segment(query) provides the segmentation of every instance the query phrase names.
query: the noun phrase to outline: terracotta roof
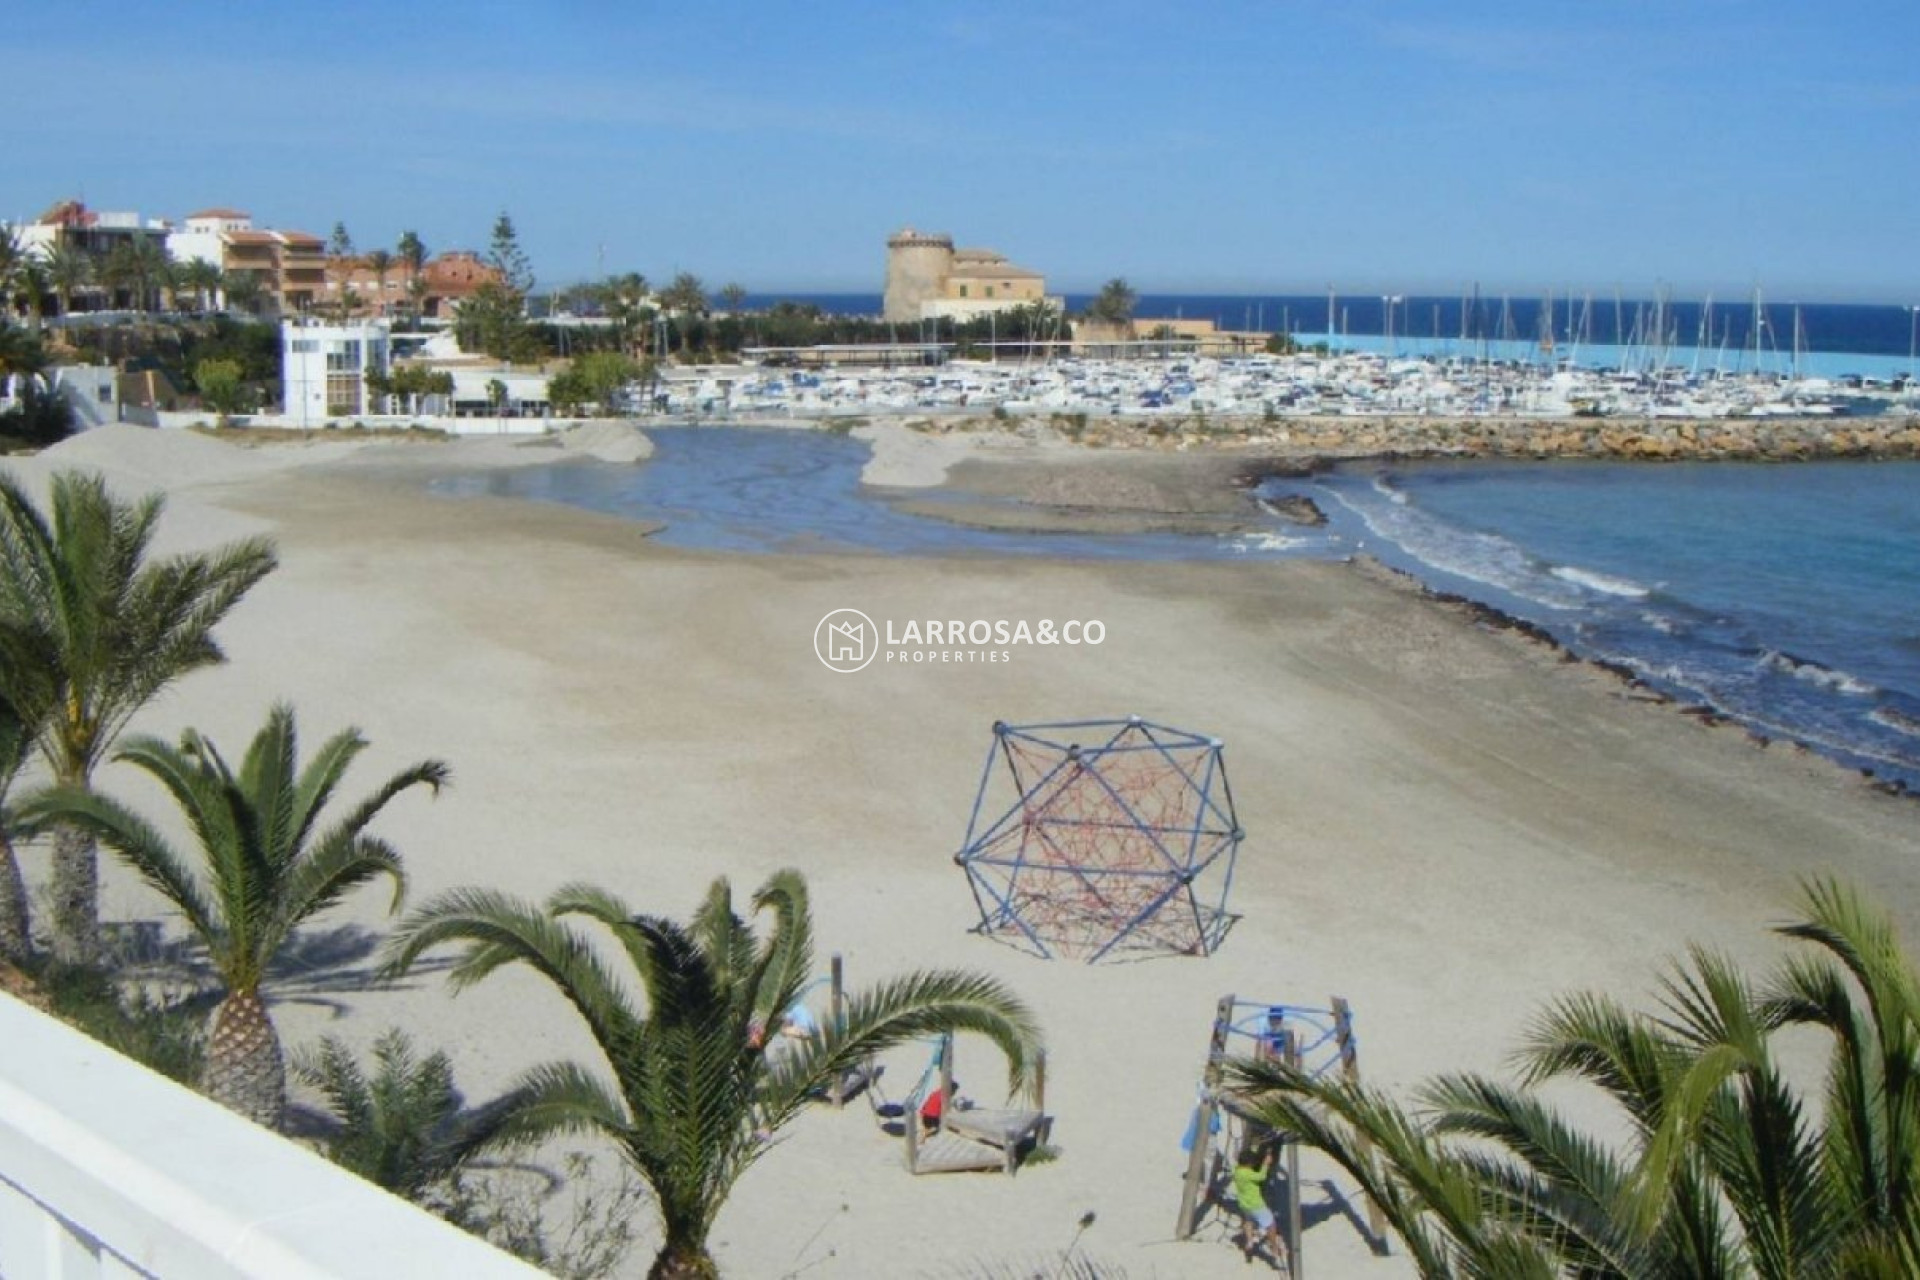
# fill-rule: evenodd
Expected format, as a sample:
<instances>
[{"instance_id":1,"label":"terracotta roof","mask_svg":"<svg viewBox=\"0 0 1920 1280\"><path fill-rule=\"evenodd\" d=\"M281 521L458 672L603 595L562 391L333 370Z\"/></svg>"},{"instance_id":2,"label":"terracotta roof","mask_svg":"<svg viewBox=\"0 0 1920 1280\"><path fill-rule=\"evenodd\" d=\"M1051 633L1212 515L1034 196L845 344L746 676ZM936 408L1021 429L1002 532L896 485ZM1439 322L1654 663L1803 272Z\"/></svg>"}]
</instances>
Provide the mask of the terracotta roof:
<instances>
[{"instance_id":1,"label":"terracotta roof","mask_svg":"<svg viewBox=\"0 0 1920 1280\"><path fill-rule=\"evenodd\" d=\"M325 242L321 237L300 231L285 230L274 233L281 241L290 247L306 248L323 246Z\"/></svg>"},{"instance_id":2,"label":"terracotta roof","mask_svg":"<svg viewBox=\"0 0 1920 1280\"><path fill-rule=\"evenodd\" d=\"M224 233L227 240L232 243L241 244L269 244L276 243L276 237L270 232L255 230L231 230Z\"/></svg>"},{"instance_id":3,"label":"terracotta roof","mask_svg":"<svg viewBox=\"0 0 1920 1280\"><path fill-rule=\"evenodd\" d=\"M213 207L186 215L188 220L209 219L236 220L250 220L251 215L247 212L227 207Z\"/></svg>"},{"instance_id":4,"label":"terracotta roof","mask_svg":"<svg viewBox=\"0 0 1920 1280\"><path fill-rule=\"evenodd\" d=\"M40 225L90 226L97 220L96 215L87 209L83 202L76 200L65 200L57 203L41 214L35 221Z\"/></svg>"}]
</instances>

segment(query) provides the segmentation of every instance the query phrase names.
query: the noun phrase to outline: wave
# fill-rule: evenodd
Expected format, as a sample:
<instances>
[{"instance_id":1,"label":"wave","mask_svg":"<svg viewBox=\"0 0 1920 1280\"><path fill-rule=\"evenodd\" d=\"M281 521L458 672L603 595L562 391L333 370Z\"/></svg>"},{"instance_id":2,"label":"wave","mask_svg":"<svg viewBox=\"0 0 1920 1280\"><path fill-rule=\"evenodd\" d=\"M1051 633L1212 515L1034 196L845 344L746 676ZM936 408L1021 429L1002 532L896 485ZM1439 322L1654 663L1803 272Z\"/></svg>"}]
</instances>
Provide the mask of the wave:
<instances>
[{"instance_id":1,"label":"wave","mask_svg":"<svg viewBox=\"0 0 1920 1280\"><path fill-rule=\"evenodd\" d=\"M1881 706L1876 708L1868 714L1867 719L1883 727L1906 736L1920 738L1920 718L1890 707Z\"/></svg>"},{"instance_id":2,"label":"wave","mask_svg":"<svg viewBox=\"0 0 1920 1280\"><path fill-rule=\"evenodd\" d=\"M1627 579L1573 566L1559 565L1549 570L1553 576L1562 580L1601 594L1632 599L1644 599L1652 593L1651 589Z\"/></svg>"},{"instance_id":3,"label":"wave","mask_svg":"<svg viewBox=\"0 0 1920 1280\"><path fill-rule=\"evenodd\" d=\"M1435 518L1405 500L1408 496L1377 476L1366 491L1334 485L1326 489L1337 503L1356 516L1373 536L1383 539L1427 568L1502 591L1530 603L1558 611L1581 609L1586 599L1579 588L1544 571L1540 563L1516 543L1499 535L1466 529ZM1369 494L1387 497L1387 502L1372 501Z\"/></svg>"},{"instance_id":4,"label":"wave","mask_svg":"<svg viewBox=\"0 0 1920 1280\"><path fill-rule=\"evenodd\" d=\"M1766 650L1755 665L1760 669L1786 675L1830 691L1850 696L1867 696L1878 692L1876 687L1845 672L1808 659L1779 650Z\"/></svg>"}]
</instances>

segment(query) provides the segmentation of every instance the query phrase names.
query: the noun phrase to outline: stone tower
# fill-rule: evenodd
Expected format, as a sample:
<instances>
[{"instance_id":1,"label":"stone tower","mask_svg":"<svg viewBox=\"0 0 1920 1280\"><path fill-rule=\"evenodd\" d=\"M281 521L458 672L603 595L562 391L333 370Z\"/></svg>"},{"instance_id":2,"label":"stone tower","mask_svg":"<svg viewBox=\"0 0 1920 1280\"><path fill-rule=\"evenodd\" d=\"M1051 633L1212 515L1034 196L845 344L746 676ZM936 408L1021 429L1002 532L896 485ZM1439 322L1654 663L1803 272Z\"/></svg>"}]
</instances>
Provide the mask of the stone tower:
<instances>
[{"instance_id":1,"label":"stone tower","mask_svg":"<svg viewBox=\"0 0 1920 1280\"><path fill-rule=\"evenodd\" d=\"M953 260L954 246L952 238L946 234L918 232L908 226L889 238L883 318L890 321L918 322L924 302L940 297Z\"/></svg>"}]
</instances>

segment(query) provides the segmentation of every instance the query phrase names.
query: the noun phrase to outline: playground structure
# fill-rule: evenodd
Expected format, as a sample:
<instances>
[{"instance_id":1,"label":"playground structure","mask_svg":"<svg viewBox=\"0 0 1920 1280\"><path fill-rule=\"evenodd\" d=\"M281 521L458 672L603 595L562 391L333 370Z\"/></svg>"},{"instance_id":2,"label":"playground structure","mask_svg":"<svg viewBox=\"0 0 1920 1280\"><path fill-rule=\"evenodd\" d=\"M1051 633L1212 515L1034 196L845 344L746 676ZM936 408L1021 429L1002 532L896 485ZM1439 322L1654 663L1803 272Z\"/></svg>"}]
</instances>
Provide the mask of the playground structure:
<instances>
[{"instance_id":1,"label":"playground structure","mask_svg":"<svg viewBox=\"0 0 1920 1280\"><path fill-rule=\"evenodd\" d=\"M1053 1118L1045 1113L1046 1055L1039 1053L1030 1090L1031 1107L1000 1109L943 1105L938 1125L930 1135L920 1133L919 1108L935 1087L941 1098L951 1100L954 1090L954 1037L950 1030L935 1039L926 1069L901 1105L882 1109L878 1097L880 1070L872 1060L849 1069L828 1084L823 1098L838 1110L857 1094L866 1093L877 1115L897 1110L903 1129L906 1165L913 1174L998 1169L1012 1175L1022 1155L1047 1142ZM809 983L782 1015L783 1022L800 1006L813 1025L802 1033L816 1036L826 1029L845 1029L847 1012L843 956L833 953L828 974ZM823 985L828 989L825 1019L818 1018L807 1004L809 995ZM780 1032L768 1037L778 1045Z\"/></svg>"},{"instance_id":2,"label":"playground structure","mask_svg":"<svg viewBox=\"0 0 1920 1280\"><path fill-rule=\"evenodd\" d=\"M938 1038L929 1067L903 1104L901 1119L905 1143L905 1163L913 1174L999 1169L1013 1175L1023 1153L1047 1143L1053 1119L1045 1113L1045 1055L1039 1056L1030 1095L1032 1107L996 1109L955 1105L953 1064L953 1035L949 1031ZM920 1107L930 1095L944 1099L933 1132L922 1135Z\"/></svg>"},{"instance_id":3,"label":"playground structure","mask_svg":"<svg viewBox=\"0 0 1920 1280\"><path fill-rule=\"evenodd\" d=\"M1219 946L1233 920L1226 907L1242 832L1237 822L1220 740L1134 718L1015 726L997 722L958 862L966 872L981 918L976 931L1010 941L1047 959L1062 954L1098 961L1117 951L1207 955Z\"/></svg>"},{"instance_id":4,"label":"playground structure","mask_svg":"<svg viewBox=\"0 0 1920 1280\"><path fill-rule=\"evenodd\" d=\"M1237 1154L1247 1147L1279 1142L1285 1150L1284 1209L1278 1216L1286 1242L1290 1280L1303 1280L1301 1193L1298 1141L1293 1135L1267 1128L1248 1114L1222 1086L1224 1061L1237 1050L1255 1058L1284 1062L1316 1079L1337 1072L1351 1082L1359 1079L1358 1050L1350 1004L1336 995L1325 1009L1242 1001L1230 994L1219 1000L1197 1105L1187 1135L1188 1164L1175 1234L1177 1239L1190 1239L1199 1228L1208 1208L1220 1200ZM1377 1205L1367 1201L1369 1242L1376 1252L1385 1253L1387 1239L1385 1218Z\"/></svg>"}]
</instances>

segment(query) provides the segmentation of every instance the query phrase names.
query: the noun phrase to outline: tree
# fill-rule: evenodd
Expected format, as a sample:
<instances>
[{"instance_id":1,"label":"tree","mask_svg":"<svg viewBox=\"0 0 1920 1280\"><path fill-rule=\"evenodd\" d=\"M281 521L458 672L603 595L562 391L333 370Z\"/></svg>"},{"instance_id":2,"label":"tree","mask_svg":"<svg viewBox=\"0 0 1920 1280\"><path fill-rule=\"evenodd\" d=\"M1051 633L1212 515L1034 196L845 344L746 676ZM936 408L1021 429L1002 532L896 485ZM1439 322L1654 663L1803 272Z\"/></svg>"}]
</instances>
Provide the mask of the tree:
<instances>
[{"instance_id":1,"label":"tree","mask_svg":"<svg viewBox=\"0 0 1920 1280\"><path fill-rule=\"evenodd\" d=\"M195 300L195 310L201 312L208 310L222 283L222 272L218 264L209 260L195 258L179 264L178 277L181 287L192 292Z\"/></svg>"},{"instance_id":2,"label":"tree","mask_svg":"<svg viewBox=\"0 0 1920 1280\"><path fill-rule=\"evenodd\" d=\"M369 252L365 257L366 266L374 273L376 284L377 309L380 315L387 315L386 294L386 280L395 262L394 255L383 249L376 249Z\"/></svg>"},{"instance_id":3,"label":"tree","mask_svg":"<svg viewBox=\"0 0 1920 1280\"><path fill-rule=\"evenodd\" d=\"M427 256L427 247L414 230L405 230L396 243L396 260L404 267L406 274L406 291L412 311L412 319L417 324L420 317L420 305L426 288L422 275Z\"/></svg>"},{"instance_id":4,"label":"tree","mask_svg":"<svg viewBox=\"0 0 1920 1280\"><path fill-rule=\"evenodd\" d=\"M729 283L720 290L719 297L725 309L731 313L737 313L743 308L747 295L746 289L738 283Z\"/></svg>"},{"instance_id":5,"label":"tree","mask_svg":"<svg viewBox=\"0 0 1920 1280\"><path fill-rule=\"evenodd\" d=\"M1131 321L1139 297L1125 279L1116 277L1106 282L1086 312L1090 318L1100 323L1126 327Z\"/></svg>"},{"instance_id":6,"label":"tree","mask_svg":"<svg viewBox=\"0 0 1920 1280\"><path fill-rule=\"evenodd\" d=\"M285 1112L285 1059L260 990L277 952L302 923L361 885L383 875L394 882L393 908L398 908L406 881L397 850L365 829L390 800L421 783L436 792L449 778L445 764L430 759L402 770L330 826L320 829L321 814L353 760L369 744L354 728L336 734L301 768L293 710L285 704L274 706L235 774L211 742L189 729L177 747L150 736L133 737L114 756L147 772L173 797L196 837L198 869L149 822L113 799L76 786L52 787L22 802L27 821L77 824L103 842L178 909L217 973L225 993L214 1014L203 1089L211 1098L269 1128L278 1128Z\"/></svg>"},{"instance_id":7,"label":"tree","mask_svg":"<svg viewBox=\"0 0 1920 1280\"><path fill-rule=\"evenodd\" d=\"M13 311L13 302L22 282L22 274L29 260L27 249L17 230L11 226L0 225L0 308L10 315Z\"/></svg>"},{"instance_id":8,"label":"tree","mask_svg":"<svg viewBox=\"0 0 1920 1280\"><path fill-rule=\"evenodd\" d=\"M1920 1267L1920 976L1900 948L1887 917L1830 880L1804 884L1800 919L1779 931L1819 949L1792 957L1757 988L1725 957L1699 948L1663 984L1661 1014L1638 1015L1605 996L1578 995L1557 1001L1538 1019L1522 1054L1522 1088L1474 1075L1441 1076L1419 1092L1430 1118L1416 1119L1382 1093L1351 1084L1317 1081L1284 1066L1243 1061L1231 1067L1237 1091L1257 1120L1285 1130L1341 1163L1383 1211L1425 1275L1736 1276L1907 1276ZM1576 1129L1529 1090L1566 1076L1595 1085L1624 1112L1631 1145L1624 1153ZM1774 1035L1808 1029L1825 1032L1830 1050L1822 1105L1810 1106L1773 1052Z\"/></svg>"},{"instance_id":9,"label":"tree","mask_svg":"<svg viewBox=\"0 0 1920 1280\"><path fill-rule=\"evenodd\" d=\"M460 302L455 314L455 334L463 350L477 350L510 364L538 359L541 345L526 322L522 296L500 284L488 281Z\"/></svg>"},{"instance_id":10,"label":"tree","mask_svg":"<svg viewBox=\"0 0 1920 1280\"><path fill-rule=\"evenodd\" d=\"M258 275L250 271L223 271L220 287L229 307L246 313L256 313L265 291Z\"/></svg>"},{"instance_id":11,"label":"tree","mask_svg":"<svg viewBox=\"0 0 1920 1280\"><path fill-rule=\"evenodd\" d=\"M687 272L677 274L669 286L660 293L659 302L665 311L682 319L677 335L677 347L685 350L691 343L690 326L685 322L705 315L710 308L704 286L697 276Z\"/></svg>"},{"instance_id":12,"label":"tree","mask_svg":"<svg viewBox=\"0 0 1920 1280\"><path fill-rule=\"evenodd\" d=\"M94 281L94 263L92 257L65 240L57 240L47 251L47 268L49 283L55 294L62 315L72 314L75 295Z\"/></svg>"},{"instance_id":13,"label":"tree","mask_svg":"<svg viewBox=\"0 0 1920 1280\"><path fill-rule=\"evenodd\" d=\"M327 251L329 256L337 260L351 257L355 252L352 238L343 221L336 221L329 238Z\"/></svg>"},{"instance_id":14,"label":"tree","mask_svg":"<svg viewBox=\"0 0 1920 1280\"><path fill-rule=\"evenodd\" d=\"M853 996L844 1019L775 1061L761 1050L765 1029L798 999L811 974L812 928L805 883L797 871L772 876L754 896L754 909L770 914L773 928L762 939L734 912L729 884L716 879L690 925L634 912L614 895L589 885L564 886L542 907L487 890L466 888L443 895L408 916L396 932L385 959L388 975L405 974L426 950L443 943L466 944L450 975L459 990L512 963L525 964L552 983L582 1017L613 1080L575 1062L553 1062L532 1069L517 1083L495 1142L528 1143L562 1132L595 1132L612 1141L653 1192L665 1238L649 1275L656 1277L710 1277L717 1274L705 1241L732 1186L816 1093L876 1052L913 1038L952 1029L989 1036L1006 1056L1013 1088L1028 1082L1040 1036L1027 1007L993 978L959 971L918 972ZM644 1011L570 920L577 915L612 933L644 998Z\"/></svg>"},{"instance_id":15,"label":"tree","mask_svg":"<svg viewBox=\"0 0 1920 1280\"><path fill-rule=\"evenodd\" d=\"M579 357L565 370L550 379L549 395L556 408L563 406L571 409L590 404L597 406L601 416L610 416L614 413L620 391L643 377L642 365L621 352L590 352Z\"/></svg>"},{"instance_id":16,"label":"tree","mask_svg":"<svg viewBox=\"0 0 1920 1280\"><path fill-rule=\"evenodd\" d=\"M504 286L519 297L522 302L534 287L535 280L530 261L519 243L514 225L508 213L503 210L497 218L492 231L488 260L500 273Z\"/></svg>"},{"instance_id":17,"label":"tree","mask_svg":"<svg viewBox=\"0 0 1920 1280\"><path fill-rule=\"evenodd\" d=\"M164 503L157 493L131 505L115 499L99 474L68 471L52 477L49 516L41 514L15 477L0 474L0 657L0 696L15 705L55 783L75 789L89 787L94 770L133 715L178 678L224 659L211 631L233 606L278 563L270 540L249 538L208 551L150 559L151 543ZM61 823L54 831L51 897L54 956L64 963L90 963L98 953L98 873L94 839L82 828Z\"/></svg>"},{"instance_id":18,"label":"tree","mask_svg":"<svg viewBox=\"0 0 1920 1280\"><path fill-rule=\"evenodd\" d=\"M294 1076L319 1091L337 1126L325 1136L323 1150L329 1159L384 1189L418 1204L460 1169L479 1150L489 1132L485 1112L470 1112L454 1083L451 1061L443 1051L420 1057L406 1033L393 1027L372 1044L372 1071L365 1070L339 1038L325 1037L316 1052L295 1055L291 1063Z\"/></svg>"},{"instance_id":19,"label":"tree","mask_svg":"<svg viewBox=\"0 0 1920 1280\"><path fill-rule=\"evenodd\" d=\"M243 370L239 362L232 359L202 359L195 367L194 378L204 404L219 415L220 425L224 426L231 414L241 411L242 403Z\"/></svg>"},{"instance_id":20,"label":"tree","mask_svg":"<svg viewBox=\"0 0 1920 1280\"><path fill-rule=\"evenodd\" d=\"M32 952L28 895L12 841L15 819L7 803L8 793L27 759L32 735L10 702L0 697L0 961L18 967L27 965L32 960Z\"/></svg>"}]
</instances>

